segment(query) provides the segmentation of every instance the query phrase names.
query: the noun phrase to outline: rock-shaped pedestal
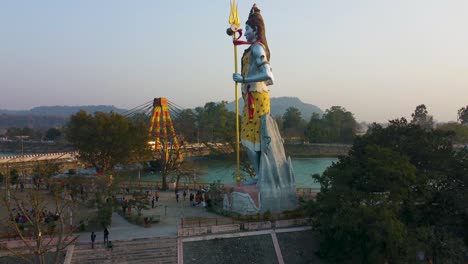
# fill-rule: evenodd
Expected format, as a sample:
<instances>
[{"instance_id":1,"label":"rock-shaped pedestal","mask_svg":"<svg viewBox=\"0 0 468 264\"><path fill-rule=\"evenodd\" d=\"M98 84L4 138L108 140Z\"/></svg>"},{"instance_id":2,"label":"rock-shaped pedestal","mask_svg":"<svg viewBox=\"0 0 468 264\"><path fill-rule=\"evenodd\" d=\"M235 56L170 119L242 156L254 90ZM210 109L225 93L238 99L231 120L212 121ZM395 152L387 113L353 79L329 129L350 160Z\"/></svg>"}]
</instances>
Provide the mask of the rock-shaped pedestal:
<instances>
[{"instance_id":1,"label":"rock-shaped pedestal","mask_svg":"<svg viewBox=\"0 0 468 264\"><path fill-rule=\"evenodd\" d=\"M224 209L242 214L251 214L262 213L268 211L272 213L279 213L288 210L294 210L297 206L295 179L291 160L286 158L283 145L283 141L279 133L276 123L272 117L268 114L261 117L261 151L259 168L258 173L258 181L256 185L233 186L226 185L226 192L224 200Z\"/></svg>"}]
</instances>

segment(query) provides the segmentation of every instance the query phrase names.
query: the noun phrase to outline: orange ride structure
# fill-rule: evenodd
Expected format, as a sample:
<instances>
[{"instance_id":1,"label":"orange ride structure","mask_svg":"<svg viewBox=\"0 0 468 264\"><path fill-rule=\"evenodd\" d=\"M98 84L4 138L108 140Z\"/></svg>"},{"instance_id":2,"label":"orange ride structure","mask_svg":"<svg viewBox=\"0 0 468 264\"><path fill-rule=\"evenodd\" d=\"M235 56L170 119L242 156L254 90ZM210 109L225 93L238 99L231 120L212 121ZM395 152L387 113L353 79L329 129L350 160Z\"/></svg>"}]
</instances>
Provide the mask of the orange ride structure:
<instances>
[{"instance_id":1,"label":"orange ride structure","mask_svg":"<svg viewBox=\"0 0 468 264\"><path fill-rule=\"evenodd\" d=\"M158 159L164 162L175 161L179 162L183 160L179 142L172 121L171 115L178 115L183 109L179 106L163 97L155 98L153 100L131 109L123 113L125 117L133 117L137 115L142 115L150 116L150 122L148 132L148 143L152 150L154 159Z\"/></svg>"},{"instance_id":2,"label":"orange ride structure","mask_svg":"<svg viewBox=\"0 0 468 264\"><path fill-rule=\"evenodd\" d=\"M153 106L148 133L148 136L151 146L154 142L153 150L155 154L162 153L161 158L167 161L171 158L170 156L173 152L177 160L182 161L183 157L180 151L180 147L171 117L168 101L164 96L160 98L154 98L153 102ZM168 131L171 134L168 137Z\"/></svg>"}]
</instances>

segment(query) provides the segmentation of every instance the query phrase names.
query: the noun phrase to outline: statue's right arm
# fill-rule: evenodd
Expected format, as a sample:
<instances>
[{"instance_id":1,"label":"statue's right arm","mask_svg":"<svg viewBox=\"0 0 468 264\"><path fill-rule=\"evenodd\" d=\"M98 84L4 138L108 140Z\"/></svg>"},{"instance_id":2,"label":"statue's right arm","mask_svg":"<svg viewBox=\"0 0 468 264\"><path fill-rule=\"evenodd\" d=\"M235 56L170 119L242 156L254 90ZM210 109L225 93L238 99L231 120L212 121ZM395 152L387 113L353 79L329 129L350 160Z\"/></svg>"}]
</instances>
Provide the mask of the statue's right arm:
<instances>
[{"instance_id":1,"label":"statue's right arm","mask_svg":"<svg viewBox=\"0 0 468 264\"><path fill-rule=\"evenodd\" d=\"M255 61L255 65L259 68L254 75L250 74L249 76L243 76L239 73L233 73L233 80L238 83L264 82L268 85L272 85L274 82L274 77L269 63L267 59L265 51L262 45L258 44L254 44L252 47L252 57Z\"/></svg>"}]
</instances>

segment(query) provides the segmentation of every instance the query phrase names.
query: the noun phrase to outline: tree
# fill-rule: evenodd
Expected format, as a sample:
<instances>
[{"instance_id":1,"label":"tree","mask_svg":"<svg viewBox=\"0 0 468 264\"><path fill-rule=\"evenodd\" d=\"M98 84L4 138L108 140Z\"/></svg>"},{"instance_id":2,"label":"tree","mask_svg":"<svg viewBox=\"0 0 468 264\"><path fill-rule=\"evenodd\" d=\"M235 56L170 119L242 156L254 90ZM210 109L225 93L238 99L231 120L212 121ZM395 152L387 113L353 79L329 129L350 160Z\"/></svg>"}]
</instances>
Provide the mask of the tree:
<instances>
[{"instance_id":1,"label":"tree","mask_svg":"<svg viewBox=\"0 0 468 264\"><path fill-rule=\"evenodd\" d=\"M303 137L303 133L305 125L305 121L303 120L301 112L296 108L294 107L288 107L282 117L283 121L282 128L283 126L283 132L286 137Z\"/></svg>"},{"instance_id":2,"label":"tree","mask_svg":"<svg viewBox=\"0 0 468 264\"><path fill-rule=\"evenodd\" d=\"M199 131L199 138L201 142L230 142L235 141L235 113L228 111L226 106L228 102L224 101L220 103L209 102L202 108L198 106L195 110L197 118L198 129L197 134Z\"/></svg>"},{"instance_id":3,"label":"tree","mask_svg":"<svg viewBox=\"0 0 468 264\"><path fill-rule=\"evenodd\" d=\"M4 220L5 226L11 230L20 240L23 244L23 247L12 247L5 243L1 243L0 247L8 251L17 257L22 259L27 262L31 262L31 255L33 258L33 263L60 263L62 253L64 249L78 238L73 236L67 221L73 204L71 199L67 199L66 193L64 200L60 195L59 190L55 190L52 197L44 193L38 189L27 189L26 193L20 194L16 192L12 192L10 197L2 196L2 206L6 209L7 215ZM54 212L54 214L48 214L43 212Z\"/></svg>"},{"instance_id":4,"label":"tree","mask_svg":"<svg viewBox=\"0 0 468 264\"><path fill-rule=\"evenodd\" d=\"M33 167L33 171L34 181L37 187L39 187L41 182L45 183L47 187L48 186L50 185L50 178L56 174L59 170L60 168L59 164L54 162L53 160L51 161L48 160L43 163L39 163L37 164Z\"/></svg>"},{"instance_id":5,"label":"tree","mask_svg":"<svg viewBox=\"0 0 468 264\"><path fill-rule=\"evenodd\" d=\"M159 152L154 154L159 154L157 158L159 160L160 170L162 181L162 187L163 191L168 189L167 180L169 176L173 173L177 173L182 161L179 158L179 151L174 148L174 145L171 144L168 148L167 150L167 154L166 156L166 151L164 149L160 149Z\"/></svg>"},{"instance_id":6,"label":"tree","mask_svg":"<svg viewBox=\"0 0 468 264\"><path fill-rule=\"evenodd\" d=\"M333 262L341 263L384 263L385 259L397 262L397 256L402 253L398 250L406 241L406 228L398 217L399 204L407 202L409 189L415 178L415 168L409 162L407 158L392 150L374 145L368 145L363 153L343 159L321 177L315 176L320 182L322 187L318 202L320 212L315 223L323 239L320 250L321 256Z\"/></svg>"},{"instance_id":7,"label":"tree","mask_svg":"<svg viewBox=\"0 0 468 264\"><path fill-rule=\"evenodd\" d=\"M309 142L319 143L322 142L325 136L325 120L321 119L319 114L315 112L314 112L309 122L306 127L305 132L306 137L309 139Z\"/></svg>"},{"instance_id":8,"label":"tree","mask_svg":"<svg viewBox=\"0 0 468 264\"><path fill-rule=\"evenodd\" d=\"M465 107L463 107L458 110L458 119L456 120L460 121L461 124L466 125L468 124L468 105Z\"/></svg>"},{"instance_id":9,"label":"tree","mask_svg":"<svg viewBox=\"0 0 468 264\"><path fill-rule=\"evenodd\" d=\"M81 160L94 166L98 172L104 173L111 169L118 164L125 164L134 159L135 154L144 152L147 145L146 129L143 130L142 124L136 125L117 113L107 113L97 112L92 116L84 111L80 111L71 117L70 121L67 128L67 138L79 152Z\"/></svg>"},{"instance_id":10,"label":"tree","mask_svg":"<svg viewBox=\"0 0 468 264\"><path fill-rule=\"evenodd\" d=\"M459 123L453 122L448 122L450 123L441 124L437 126L438 131L439 130L446 131L453 131L455 134L453 141L457 144L467 144L468 142L468 126Z\"/></svg>"},{"instance_id":11,"label":"tree","mask_svg":"<svg viewBox=\"0 0 468 264\"><path fill-rule=\"evenodd\" d=\"M142 209L147 210L151 207L149 207L150 203L148 197L149 199L149 194L146 192L139 190L141 191L138 191L134 192L132 196L133 198L129 200L129 206L133 207L137 210L138 216L141 216L142 214Z\"/></svg>"},{"instance_id":12,"label":"tree","mask_svg":"<svg viewBox=\"0 0 468 264\"><path fill-rule=\"evenodd\" d=\"M195 180L197 171L200 171L200 167L192 163L185 163L185 162L180 164L172 178L172 181L176 183L175 188L179 189L179 184L182 179L185 179L187 183L188 182L194 182Z\"/></svg>"},{"instance_id":13,"label":"tree","mask_svg":"<svg viewBox=\"0 0 468 264\"><path fill-rule=\"evenodd\" d=\"M425 129L431 129L435 126L434 125L433 117L429 115L425 105L423 104L417 106L415 110L412 114L412 119L411 123L419 125Z\"/></svg>"},{"instance_id":14,"label":"tree","mask_svg":"<svg viewBox=\"0 0 468 264\"><path fill-rule=\"evenodd\" d=\"M466 171L468 167L468 151L453 150L452 145L453 133L439 130L427 130L416 124L410 124L404 119L392 120L387 128L375 124L370 127L365 136L357 138L348 156L340 158L338 163L334 164L322 174L313 176L321 184L321 191L317 198L317 203L311 207L315 226L321 237L320 255L327 260L334 263L415 263L417 252L422 252L435 263L460 263L466 248L461 238L467 237L468 231L467 211L468 193Z\"/></svg>"},{"instance_id":15,"label":"tree","mask_svg":"<svg viewBox=\"0 0 468 264\"><path fill-rule=\"evenodd\" d=\"M190 109L184 109L177 115L173 118L173 122L174 128L178 135L182 135L182 137L185 141L192 142L197 142L198 140L198 133L199 133L198 129L196 125L196 116L194 112Z\"/></svg>"},{"instance_id":16,"label":"tree","mask_svg":"<svg viewBox=\"0 0 468 264\"><path fill-rule=\"evenodd\" d=\"M352 113L340 106L332 106L331 108L326 110L321 119L318 114L313 114L306 128L305 132L310 142L329 143L334 143L338 142L343 143L351 143L354 139L355 134L359 127L359 125L356 121Z\"/></svg>"},{"instance_id":17,"label":"tree","mask_svg":"<svg viewBox=\"0 0 468 264\"><path fill-rule=\"evenodd\" d=\"M14 127L10 127L12 128L8 128L5 134L8 138L13 139L30 139L37 140L41 139L42 136L40 131L27 127L20 128Z\"/></svg>"},{"instance_id":18,"label":"tree","mask_svg":"<svg viewBox=\"0 0 468 264\"><path fill-rule=\"evenodd\" d=\"M135 115L129 120L130 124L128 132L130 136L130 141L131 149L129 157L128 162L133 163L139 163L144 162L150 160L152 155L151 150L148 146L148 135L147 133L149 125L149 117L145 115Z\"/></svg>"},{"instance_id":19,"label":"tree","mask_svg":"<svg viewBox=\"0 0 468 264\"><path fill-rule=\"evenodd\" d=\"M51 141L55 141L59 139L61 139L60 138L62 134L60 130L56 128L51 128L47 130L45 134L45 140Z\"/></svg>"},{"instance_id":20,"label":"tree","mask_svg":"<svg viewBox=\"0 0 468 264\"><path fill-rule=\"evenodd\" d=\"M19 178L20 174L19 176L19 171L16 169L14 168L10 170L9 183L11 185L17 185Z\"/></svg>"},{"instance_id":21,"label":"tree","mask_svg":"<svg viewBox=\"0 0 468 264\"><path fill-rule=\"evenodd\" d=\"M323 118L327 124L328 128L328 137L336 142L341 142L348 143L352 142L356 131L358 127L358 125L352 113L348 111L343 107L339 106L332 106L331 108L326 110Z\"/></svg>"}]
</instances>

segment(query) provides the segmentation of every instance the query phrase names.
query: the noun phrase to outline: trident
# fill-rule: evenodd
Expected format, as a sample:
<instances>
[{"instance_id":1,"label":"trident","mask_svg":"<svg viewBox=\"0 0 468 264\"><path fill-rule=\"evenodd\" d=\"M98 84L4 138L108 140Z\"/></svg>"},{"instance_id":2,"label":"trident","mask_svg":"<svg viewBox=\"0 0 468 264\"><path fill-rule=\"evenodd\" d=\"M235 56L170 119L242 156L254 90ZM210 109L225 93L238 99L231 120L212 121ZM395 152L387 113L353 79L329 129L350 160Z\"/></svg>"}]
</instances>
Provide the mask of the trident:
<instances>
[{"instance_id":1,"label":"trident","mask_svg":"<svg viewBox=\"0 0 468 264\"><path fill-rule=\"evenodd\" d=\"M240 180L241 182L240 173L240 147L239 124L239 115L238 92L238 84L239 83L235 82L235 90L236 112L236 157L237 161L236 172L236 181L238 186L240 186ZM238 30L242 35L242 31L240 28L240 22L237 9L237 5L235 0L231 0L230 5L231 9L230 10L229 20L230 28L227 29L227 34L233 37L233 40L237 40L237 34ZM237 48L234 44L234 65L235 73L239 72L238 71L237 58Z\"/></svg>"}]
</instances>

